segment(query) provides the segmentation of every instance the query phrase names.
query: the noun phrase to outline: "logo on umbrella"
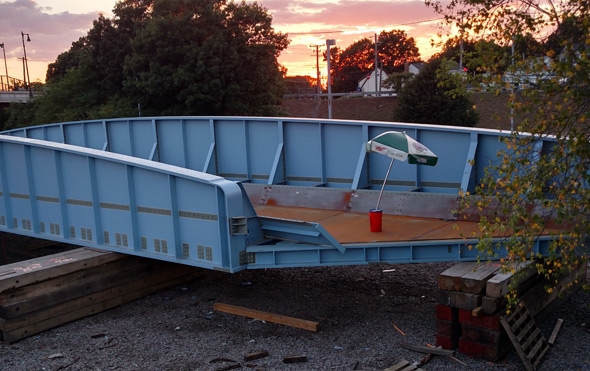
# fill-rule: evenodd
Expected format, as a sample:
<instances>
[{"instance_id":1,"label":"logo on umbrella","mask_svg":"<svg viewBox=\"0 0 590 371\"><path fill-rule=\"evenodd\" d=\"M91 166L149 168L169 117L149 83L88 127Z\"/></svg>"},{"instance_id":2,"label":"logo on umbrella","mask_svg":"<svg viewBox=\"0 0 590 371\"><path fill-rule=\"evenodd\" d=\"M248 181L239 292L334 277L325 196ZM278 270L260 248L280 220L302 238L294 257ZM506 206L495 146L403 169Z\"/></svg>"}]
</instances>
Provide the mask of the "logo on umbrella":
<instances>
[{"instance_id":1,"label":"logo on umbrella","mask_svg":"<svg viewBox=\"0 0 590 371\"><path fill-rule=\"evenodd\" d=\"M419 143L415 142L412 142L412 146L419 152L425 152L427 150L424 146Z\"/></svg>"}]
</instances>

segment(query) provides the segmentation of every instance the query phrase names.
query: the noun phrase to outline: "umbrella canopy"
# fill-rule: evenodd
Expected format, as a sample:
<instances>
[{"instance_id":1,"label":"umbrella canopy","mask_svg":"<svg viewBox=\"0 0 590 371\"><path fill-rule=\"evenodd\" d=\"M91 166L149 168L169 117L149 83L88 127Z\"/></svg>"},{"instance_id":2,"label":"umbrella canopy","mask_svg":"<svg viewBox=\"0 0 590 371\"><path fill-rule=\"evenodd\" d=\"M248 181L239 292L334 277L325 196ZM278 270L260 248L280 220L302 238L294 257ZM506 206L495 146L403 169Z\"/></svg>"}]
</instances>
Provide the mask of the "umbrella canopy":
<instances>
[{"instance_id":1,"label":"umbrella canopy","mask_svg":"<svg viewBox=\"0 0 590 371\"><path fill-rule=\"evenodd\" d=\"M426 147L409 136L405 132L389 131L379 135L366 143L366 151L383 154L393 159L403 161L407 161L412 164L435 166L437 164L438 158L435 154Z\"/></svg>"}]
</instances>

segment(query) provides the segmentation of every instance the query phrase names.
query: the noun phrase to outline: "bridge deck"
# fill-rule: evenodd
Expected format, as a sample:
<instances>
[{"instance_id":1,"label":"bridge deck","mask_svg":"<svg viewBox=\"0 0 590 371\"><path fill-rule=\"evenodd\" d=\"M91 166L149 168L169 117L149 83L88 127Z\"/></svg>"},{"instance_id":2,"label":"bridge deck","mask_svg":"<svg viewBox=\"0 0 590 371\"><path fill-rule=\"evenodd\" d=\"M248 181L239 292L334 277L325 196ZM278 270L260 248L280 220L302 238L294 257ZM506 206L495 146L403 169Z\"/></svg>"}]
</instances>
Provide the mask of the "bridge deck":
<instances>
[{"instance_id":1,"label":"bridge deck","mask_svg":"<svg viewBox=\"0 0 590 371\"><path fill-rule=\"evenodd\" d=\"M255 205L256 212L260 216L270 217L319 223L335 238L342 244L376 242L426 241L431 240L453 240L460 239L464 236L470 238L477 237L478 229L476 222L460 221L450 221L432 218L426 218L390 215L383 215L383 221L382 232L376 233L370 231L368 214L364 213L335 210L330 210L269 205Z\"/></svg>"}]
</instances>

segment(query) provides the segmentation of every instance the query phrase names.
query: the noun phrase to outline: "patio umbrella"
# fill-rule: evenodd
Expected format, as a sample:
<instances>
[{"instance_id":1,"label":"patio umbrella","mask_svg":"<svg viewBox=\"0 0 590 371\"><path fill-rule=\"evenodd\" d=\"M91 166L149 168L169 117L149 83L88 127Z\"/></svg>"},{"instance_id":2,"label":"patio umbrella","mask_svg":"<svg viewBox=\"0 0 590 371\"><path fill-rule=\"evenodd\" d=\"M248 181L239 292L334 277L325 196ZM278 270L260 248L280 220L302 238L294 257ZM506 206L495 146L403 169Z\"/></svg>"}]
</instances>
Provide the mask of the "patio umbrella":
<instances>
[{"instance_id":1,"label":"patio umbrella","mask_svg":"<svg viewBox=\"0 0 590 371\"><path fill-rule=\"evenodd\" d=\"M381 134L366 143L366 151L378 153L388 156L392 159L383 184L379 196L376 209L378 210L386 182L390 173L394 160L397 159L403 161L407 160L410 164L434 166L437 164L438 158L433 152L426 147L409 136L405 132L389 131Z\"/></svg>"}]
</instances>

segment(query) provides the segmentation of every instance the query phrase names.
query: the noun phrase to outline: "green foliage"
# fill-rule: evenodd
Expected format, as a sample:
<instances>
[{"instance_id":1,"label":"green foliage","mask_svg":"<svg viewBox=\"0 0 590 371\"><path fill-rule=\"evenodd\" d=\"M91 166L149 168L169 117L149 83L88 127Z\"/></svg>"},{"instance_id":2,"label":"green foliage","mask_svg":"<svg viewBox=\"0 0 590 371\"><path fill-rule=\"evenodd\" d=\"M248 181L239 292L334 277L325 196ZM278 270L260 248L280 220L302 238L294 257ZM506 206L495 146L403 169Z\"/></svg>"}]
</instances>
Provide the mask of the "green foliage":
<instances>
[{"instance_id":1,"label":"green foliage","mask_svg":"<svg viewBox=\"0 0 590 371\"><path fill-rule=\"evenodd\" d=\"M562 273L575 270L589 258L588 237L590 233L590 145L590 109L590 4L584 0L550 1L541 0L504 2L497 0L452 0L449 7L433 4L438 10L445 13L448 21L457 24L467 24L475 37L494 38L496 43L508 47L514 42L515 53L504 77L512 76L506 86L511 92L510 104L516 118L512 135L505 139L503 149L498 152L498 158L490 163L483 180L475 189L475 195L462 197L462 212L474 211L478 215L481 235L478 246L482 253L489 252L495 232L505 232L508 236L502 242L507 250L506 269L513 269L519 264L535 257L535 248L541 235L552 235L554 239L550 246L551 255L536 267L553 284ZM514 88L516 83L530 87L517 94ZM508 297L513 304L519 299L513 291ZM491 71L493 67L489 62L481 66ZM548 286L549 292L555 288Z\"/></svg>"},{"instance_id":2,"label":"green foliage","mask_svg":"<svg viewBox=\"0 0 590 371\"><path fill-rule=\"evenodd\" d=\"M405 72L403 73L394 73L389 75L382 83L383 87L392 89L396 93L401 91L402 87L410 81L414 76L412 73Z\"/></svg>"},{"instance_id":3,"label":"green foliage","mask_svg":"<svg viewBox=\"0 0 590 371\"><path fill-rule=\"evenodd\" d=\"M477 123L478 115L464 92L463 84L448 73L448 68L442 60L435 60L426 65L415 78L411 79L398 95L398 105L394 112L394 120L399 121L430 124L462 126L473 126Z\"/></svg>"},{"instance_id":4,"label":"green foliage","mask_svg":"<svg viewBox=\"0 0 590 371\"><path fill-rule=\"evenodd\" d=\"M375 49L374 40L367 38L363 38L343 50L337 47L331 49L331 62L333 85L333 92L344 92L355 91L359 81L375 69ZM382 31L378 36L378 60L386 73L403 72L405 62L413 62L418 61L420 55L414 39L410 37L402 30Z\"/></svg>"},{"instance_id":5,"label":"green foliage","mask_svg":"<svg viewBox=\"0 0 590 371\"><path fill-rule=\"evenodd\" d=\"M223 0L121 0L115 5L112 19L99 16L86 36L73 43L71 49L61 54L48 68L45 95L36 98L36 104L28 109L33 112L25 118L20 110L14 109L15 114L33 124L122 116L153 115L277 115L284 90L283 79L285 71L277 62L277 57L288 45L287 36L273 31L271 18L266 9L255 3L236 3Z\"/></svg>"}]
</instances>

